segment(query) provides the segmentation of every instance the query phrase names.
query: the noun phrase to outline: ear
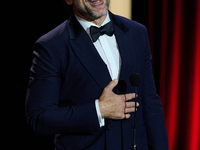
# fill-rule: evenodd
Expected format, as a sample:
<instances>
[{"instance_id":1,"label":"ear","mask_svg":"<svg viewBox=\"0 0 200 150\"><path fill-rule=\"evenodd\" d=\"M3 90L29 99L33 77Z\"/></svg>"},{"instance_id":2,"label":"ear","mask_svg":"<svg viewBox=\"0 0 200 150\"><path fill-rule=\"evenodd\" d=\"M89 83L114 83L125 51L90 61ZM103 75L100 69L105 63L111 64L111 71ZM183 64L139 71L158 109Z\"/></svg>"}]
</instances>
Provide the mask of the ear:
<instances>
[{"instance_id":1,"label":"ear","mask_svg":"<svg viewBox=\"0 0 200 150\"><path fill-rule=\"evenodd\" d=\"M68 5L72 5L73 4L73 0L65 0L65 1Z\"/></svg>"}]
</instances>

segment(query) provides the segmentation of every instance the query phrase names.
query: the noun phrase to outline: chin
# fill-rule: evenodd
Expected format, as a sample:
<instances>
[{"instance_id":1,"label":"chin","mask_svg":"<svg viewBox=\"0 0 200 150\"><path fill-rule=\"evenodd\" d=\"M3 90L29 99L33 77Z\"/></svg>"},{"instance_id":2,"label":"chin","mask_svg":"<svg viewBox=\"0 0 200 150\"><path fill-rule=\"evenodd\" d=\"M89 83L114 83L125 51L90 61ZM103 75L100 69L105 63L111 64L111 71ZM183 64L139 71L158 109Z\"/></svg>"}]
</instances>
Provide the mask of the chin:
<instances>
[{"instance_id":1,"label":"chin","mask_svg":"<svg viewBox=\"0 0 200 150\"><path fill-rule=\"evenodd\" d=\"M107 11L108 10L104 8L104 9L93 10L93 14L96 16L102 16L106 15Z\"/></svg>"}]
</instances>

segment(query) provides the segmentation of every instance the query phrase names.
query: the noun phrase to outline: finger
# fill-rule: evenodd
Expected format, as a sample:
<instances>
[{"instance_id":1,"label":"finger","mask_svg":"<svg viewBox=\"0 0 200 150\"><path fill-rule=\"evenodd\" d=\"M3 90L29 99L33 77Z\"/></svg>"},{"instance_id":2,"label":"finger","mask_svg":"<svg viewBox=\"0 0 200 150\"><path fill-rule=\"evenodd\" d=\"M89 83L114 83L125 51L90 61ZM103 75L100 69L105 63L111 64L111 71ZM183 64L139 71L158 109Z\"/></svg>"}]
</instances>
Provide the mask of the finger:
<instances>
[{"instance_id":1,"label":"finger","mask_svg":"<svg viewBox=\"0 0 200 150\"><path fill-rule=\"evenodd\" d=\"M137 111L137 107L136 110L134 106L133 108L125 108L124 113L127 114Z\"/></svg>"},{"instance_id":2,"label":"finger","mask_svg":"<svg viewBox=\"0 0 200 150\"><path fill-rule=\"evenodd\" d=\"M126 101L130 100L134 98L135 98L136 94L134 93L130 93L132 94L126 94L124 95L126 99Z\"/></svg>"},{"instance_id":3,"label":"finger","mask_svg":"<svg viewBox=\"0 0 200 150\"><path fill-rule=\"evenodd\" d=\"M124 119L128 119L132 116L130 114L125 114Z\"/></svg>"},{"instance_id":4,"label":"finger","mask_svg":"<svg viewBox=\"0 0 200 150\"><path fill-rule=\"evenodd\" d=\"M118 84L118 80L116 79L112 80L105 88L105 89L112 90L113 90L114 87Z\"/></svg>"},{"instance_id":5,"label":"finger","mask_svg":"<svg viewBox=\"0 0 200 150\"><path fill-rule=\"evenodd\" d=\"M124 107L128 108L132 108L135 107L135 102L126 102L126 106ZM138 101L137 103L136 101L136 107L140 106L139 105Z\"/></svg>"}]
</instances>

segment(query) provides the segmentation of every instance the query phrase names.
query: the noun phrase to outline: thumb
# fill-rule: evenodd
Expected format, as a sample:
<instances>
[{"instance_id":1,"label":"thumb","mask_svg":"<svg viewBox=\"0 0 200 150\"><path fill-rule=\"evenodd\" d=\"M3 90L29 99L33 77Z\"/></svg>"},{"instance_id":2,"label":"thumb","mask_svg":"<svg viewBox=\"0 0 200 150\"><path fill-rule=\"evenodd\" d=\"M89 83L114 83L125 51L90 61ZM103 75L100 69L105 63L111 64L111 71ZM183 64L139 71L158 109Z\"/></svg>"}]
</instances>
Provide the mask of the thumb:
<instances>
[{"instance_id":1,"label":"thumb","mask_svg":"<svg viewBox=\"0 0 200 150\"><path fill-rule=\"evenodd\" d=\"M118 84L118 80L116 79L112 80L106 87L106 89L110 90L114 90L112 89Z\"/></svg>"}]
</instances>

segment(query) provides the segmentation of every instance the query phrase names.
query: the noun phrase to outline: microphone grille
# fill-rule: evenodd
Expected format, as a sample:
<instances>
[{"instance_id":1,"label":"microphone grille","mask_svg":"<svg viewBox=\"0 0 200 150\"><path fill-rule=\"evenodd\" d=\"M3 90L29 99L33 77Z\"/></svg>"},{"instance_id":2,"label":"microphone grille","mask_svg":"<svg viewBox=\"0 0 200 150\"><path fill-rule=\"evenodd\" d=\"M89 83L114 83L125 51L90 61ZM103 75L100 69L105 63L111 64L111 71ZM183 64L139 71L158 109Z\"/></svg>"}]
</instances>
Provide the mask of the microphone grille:
<instances>
[{"instance_id":1,"label":"microphone grille","mask_svg":"<svg viewBox=\"0 0 200 150\"><path fill-rule=\"evenodd\" d=\"M135 74L131 74L130 78L130 82L132 86L139 86L139 85L141 81L141 77L139 73L133 73Z\"/></svg>"}]
</instances>

